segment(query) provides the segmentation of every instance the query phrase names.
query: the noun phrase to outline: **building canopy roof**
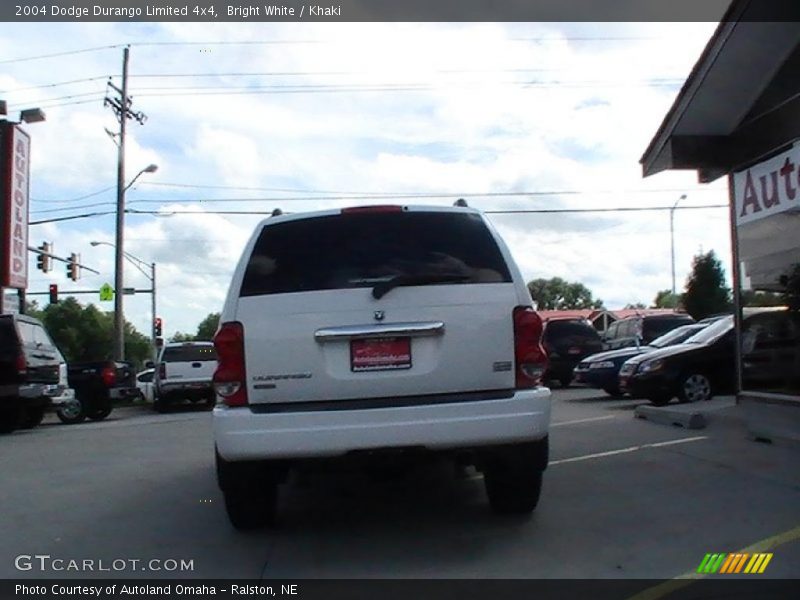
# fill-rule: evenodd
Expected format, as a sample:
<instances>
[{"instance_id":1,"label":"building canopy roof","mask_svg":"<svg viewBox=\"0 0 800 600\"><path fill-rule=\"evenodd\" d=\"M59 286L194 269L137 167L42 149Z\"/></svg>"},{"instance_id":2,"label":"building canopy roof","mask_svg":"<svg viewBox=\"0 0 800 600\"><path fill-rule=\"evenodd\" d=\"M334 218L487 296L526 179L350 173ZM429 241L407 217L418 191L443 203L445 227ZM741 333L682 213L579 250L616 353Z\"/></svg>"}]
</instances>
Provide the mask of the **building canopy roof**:
<instances>
[{"instance_id":1,"label":"building canopy roof","mask_svg":"<svg viewBox=\"0 0 800 600\"><path fill-rule=\"evenodd\" d=\"M761 0L734 0L703 52L641 159L644 177L669 169L696 169L700 182L708 182L760 160L780 150L800 138L800 48L800 2L786 2L781 5L780 21L776 19L775 3Z\"/></svg>"}]
</instances>

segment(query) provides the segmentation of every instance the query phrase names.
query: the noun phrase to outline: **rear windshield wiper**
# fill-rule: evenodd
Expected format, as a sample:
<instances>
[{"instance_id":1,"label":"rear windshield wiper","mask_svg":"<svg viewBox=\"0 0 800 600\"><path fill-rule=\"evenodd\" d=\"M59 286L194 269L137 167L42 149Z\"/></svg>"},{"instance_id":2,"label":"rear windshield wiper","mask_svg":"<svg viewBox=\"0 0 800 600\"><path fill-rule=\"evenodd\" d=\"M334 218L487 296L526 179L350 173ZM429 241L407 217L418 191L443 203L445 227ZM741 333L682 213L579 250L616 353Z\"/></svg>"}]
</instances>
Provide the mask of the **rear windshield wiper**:
<instances>
[{"instance_id":1,"label":"rear windshield wiper","mask_svg":"<svg viewBox=\"0 0 800 600\"><path fill-rule=\"evenodd\" d=\"M375 299L380 299L393 289L402 286L417 286L444 283L466 281L471 279L471 275L451 273L442 273L440 274L402 275L395 276L388 280L378 283L372 290L372 294Z\"/></svg>"}]
</instances>

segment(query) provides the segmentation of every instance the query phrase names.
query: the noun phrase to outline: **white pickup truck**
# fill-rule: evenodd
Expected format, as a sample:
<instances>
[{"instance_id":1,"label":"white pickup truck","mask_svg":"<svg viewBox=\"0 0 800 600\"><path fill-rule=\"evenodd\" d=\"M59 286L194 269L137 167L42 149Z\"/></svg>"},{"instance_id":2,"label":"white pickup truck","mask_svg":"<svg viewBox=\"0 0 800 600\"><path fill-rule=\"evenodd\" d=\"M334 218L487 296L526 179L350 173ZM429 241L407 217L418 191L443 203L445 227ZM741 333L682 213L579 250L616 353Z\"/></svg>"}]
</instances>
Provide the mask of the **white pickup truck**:
<instances>
[{"instance_id":1,"label":"white pickup truck","mask_svg":"<svg viewBox=\"0 0 800 600\"><path fill-rule=\"evenodd\" d=\"M194 403L203 402L208 409L214 408L215 399L212 378L217 365L217 354L212 342L198 341L165 344L161 351L156 368L155 384L156 396L153 406L157 412L167 412L172 405L185 401Z\"/></svg>"}]
</instances>

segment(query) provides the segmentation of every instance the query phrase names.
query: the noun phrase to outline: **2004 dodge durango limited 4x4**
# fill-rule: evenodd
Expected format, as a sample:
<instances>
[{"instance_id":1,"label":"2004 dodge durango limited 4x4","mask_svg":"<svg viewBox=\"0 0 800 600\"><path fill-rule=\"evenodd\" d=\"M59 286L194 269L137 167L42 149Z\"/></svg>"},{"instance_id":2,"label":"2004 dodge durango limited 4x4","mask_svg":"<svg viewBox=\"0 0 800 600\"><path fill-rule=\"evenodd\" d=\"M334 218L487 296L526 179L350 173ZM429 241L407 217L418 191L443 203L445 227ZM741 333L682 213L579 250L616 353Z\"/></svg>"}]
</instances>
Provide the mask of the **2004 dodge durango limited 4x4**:
<instances>
[{"instance_id":1,"label":"2004 dodge durango limited 4x4","mask_svg":"<svg viewBox=\"0 0 800 600\"><path fill-rule=\"evenodd\" d=\"M257 226L235 270L214 341L219 359L213 382L219 400L213 414L217 475L229 518L236 529L250 529L274 523L279 489L290 469L309 459L421 452L445 452L482 471L489 503L496 513L531 513L538 503L544 471L548 463L548 433L550 418L550 390L540 384L548 361L541 343L542 321L534 310L526 285L504 242L481 213L466 207L372 206L270 217Z\"/></svg>"}]
</instances>

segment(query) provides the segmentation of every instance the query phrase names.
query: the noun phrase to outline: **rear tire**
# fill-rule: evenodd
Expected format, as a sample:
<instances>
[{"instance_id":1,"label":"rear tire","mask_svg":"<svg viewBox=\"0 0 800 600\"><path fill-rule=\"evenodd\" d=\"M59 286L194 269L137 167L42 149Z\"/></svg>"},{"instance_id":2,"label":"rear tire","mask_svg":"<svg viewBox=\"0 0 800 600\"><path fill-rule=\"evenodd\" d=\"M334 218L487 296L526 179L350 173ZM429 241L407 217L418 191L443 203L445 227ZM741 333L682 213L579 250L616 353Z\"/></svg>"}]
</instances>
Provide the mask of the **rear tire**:
<instances>
[{"instance_id":1,"label":"rear tire","mask_svg":"<svg viewBox=\"0 0 800 600\"><path fill-rule=\"evenodd\" d=\"M565 389L570 387L570 386L572 382L572 376L563 376L565 377L560 377L559 380L561 387Z\"/></svg>"},{"instance_id":2,"label":"rear tire","mask_svg":"<svg viewBox=\"0 0 800 600\"><path fill-rule=\"evenodd\" d=\"M523 445L504 453L490 458L484 468L484 484L492 511L499 515L521 515L530 514L536 507L540 498L543 476L543 471L546 466L548 458L547 439L537 444Z\"/></svg>"},{"instance_id":3,"label":"rear tire","mask_svg":"<svg viewBox=\"0 0 800 600\"><path fill-rule=\"evenodd\" d=\"M163 414L169 412L170 404L168 397L156 397L153 403L153 409L157 412Z\"/></svg>"},{"instance_id":4,"label":"rear tire","mask_svg":"<svg viewBox=\"0 0 800 600\"><path fill-rule=\"evenodd\" d=\"M30 407L22 410L22 418L18 428L23 429L32 429L40 425L44 419L45 411L45 407Z\"/></svg>"},{"instance_id":5,"label":"rear tire","mask_svg":"<svg viewBox=\"0 0 800 600\"><path fill-rule=\"evenodd\" d=\"M625 394L617 387L607 387L603 388L606 393L613 398L622 398Z\"/></svg>"},{"instance_id":6,"label":"rear tire","mask_svg":"<svg viewBox=\"0 0 800 600\"><path fill-rule=\"evenodd\" d=\"M22 419L21 409L16 403L0 407L0 434L7 434L11 433L20 426Z\"/></svg>"},{"instance_id":7,"label":"rear tire","mask_svg":"<svg viewBox=\"0 0 800 600\"><path fill-rule=\"evenodd\" d=\"M223 493L227 515L234 528L244 531L257 529L274 525L276 521L279 477L278 472L270 467L268 462L228 462L216 453L216 467L218 484Z\"/></svg>"},{"instance_id":8,"label":"rear tire","mask_svg":"<svg viewBox=\"0 0 800 600\"><path fill-rule=\"evenodd\" d=\"M84 421L86 417L85 410L82 402L77 398L74 399L65 404L59 406L56 412L57 416L62 423L69 424L75 424Z\"/></svg>"},{"instance_id":9,"label":"rear tire","mask_svg":"<svg viewBox=\"0 0 800 600\"><path fill-rule=\"evenodd\" d=\"M230 522L236 530L246 531L260 529L274 524L277 501L277 484L272 484L257 489L239 488L228 489L223 492L226 510Z\"/></svg>"},{"instance_id":10,"label":"rear tire","mask_svg":"<svg viewBox=\"0 0 800 600\"><path fill-rule=\"evenodd\" d=\"M111 414L112 410L112 406L110 401L101 402L99 406L92 407L87 413L88 418L94 421L100 421L106 418Z\"/></svg>"}]
</instances>

